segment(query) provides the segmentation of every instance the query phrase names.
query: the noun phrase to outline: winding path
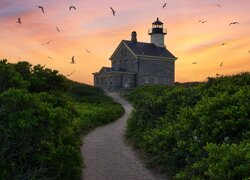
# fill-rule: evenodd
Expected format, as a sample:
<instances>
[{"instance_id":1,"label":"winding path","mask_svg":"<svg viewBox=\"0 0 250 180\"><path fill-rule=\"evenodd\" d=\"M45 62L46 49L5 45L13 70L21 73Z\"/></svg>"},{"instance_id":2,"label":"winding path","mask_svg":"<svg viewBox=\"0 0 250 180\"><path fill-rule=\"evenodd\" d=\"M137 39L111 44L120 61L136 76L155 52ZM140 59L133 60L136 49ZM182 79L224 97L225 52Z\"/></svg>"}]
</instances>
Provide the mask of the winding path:
<instances>
[{"instance_id":1,"label":"winding path","mask_svg":"<svg viewBox=\"0 0 250 180\"><path fill-rule=\"evenodd\" d=\"M152 180L159 179L154 176L150 171L146 169L136 155L132 148L126 145L125 141L125 137L126 121L128 117L132 110L132 106L128 102L121 98L120 98L118 93L109 93L109 95L114 98L114 100L122 105L125 110L124 115L116 121L110 124L97 128L93 131L87 135L83 139L84 143L81 149L81 153L84 158L84 163L86 167L83 169L82 179L87 180Z\"/></svg>"}]
</instances>

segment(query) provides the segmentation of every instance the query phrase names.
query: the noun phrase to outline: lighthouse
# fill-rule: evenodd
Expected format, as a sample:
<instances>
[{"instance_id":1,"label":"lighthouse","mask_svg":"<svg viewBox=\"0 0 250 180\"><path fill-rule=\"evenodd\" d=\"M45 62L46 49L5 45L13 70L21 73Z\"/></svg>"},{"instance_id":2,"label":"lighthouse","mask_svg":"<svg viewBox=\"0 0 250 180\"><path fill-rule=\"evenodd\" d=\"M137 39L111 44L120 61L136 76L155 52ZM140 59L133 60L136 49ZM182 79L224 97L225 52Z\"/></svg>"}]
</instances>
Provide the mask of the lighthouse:
<instances>
[{"instance_id":1,"label":"lighthouse","mask_svg":"<svg viewBox=\"0 0 250 180\"><path fill-rule=\"evenodd\" d=\"M167 30L163 28L163 24L159 19L158 17L156 21L152 23L152 27L153 28L149 29L148 34L150 35L151 39L151 43L155 44L158 47L166 48L166 46L164 42L164 37L167 33Z\"/></svg>"},{"instance_id":2,"label":"lighthouse","mask_svg":"<svg viewBox=\"0 0 250 180\"><path fill-rule=\"evenodd\" d=\"M136 31L131 32L131 40L121 40L120 44L116 48L110 58L111 63L111 67L103 67L97 72L93 73L94 77L94 86L99 87L105 90L110 91L118 91L128 89L132 89L138 86L145 85L152 85L157 84L173 86L175 81L174 82L175 74L175 60L177 59L166 47L164 43L164 37L167 33L166 34L166 29L163 28L163 23L158 19L152 23L152 28L148 32L151 38L151 42L141 42L137 37Z\"/></svg>"}]
</instances>

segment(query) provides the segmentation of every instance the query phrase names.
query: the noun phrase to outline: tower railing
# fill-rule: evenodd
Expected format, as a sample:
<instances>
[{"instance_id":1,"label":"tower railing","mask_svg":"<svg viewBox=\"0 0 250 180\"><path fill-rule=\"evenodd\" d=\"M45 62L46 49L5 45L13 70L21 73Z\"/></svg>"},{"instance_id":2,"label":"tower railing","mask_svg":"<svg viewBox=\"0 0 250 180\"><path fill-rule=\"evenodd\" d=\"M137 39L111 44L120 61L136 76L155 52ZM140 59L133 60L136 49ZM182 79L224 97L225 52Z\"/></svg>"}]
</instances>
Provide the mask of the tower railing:
<instances>
[{"instance_id":1,"label":"tower railing","mask_svg":"<svg viewBox=\"0 0 250 180\"><path fill-rule=\"evenodd\" d=\"M156 33L160 33L167 34L167 29L159 28L152 28L148 29L148 34Z\"/></svg>"}]
</instances>

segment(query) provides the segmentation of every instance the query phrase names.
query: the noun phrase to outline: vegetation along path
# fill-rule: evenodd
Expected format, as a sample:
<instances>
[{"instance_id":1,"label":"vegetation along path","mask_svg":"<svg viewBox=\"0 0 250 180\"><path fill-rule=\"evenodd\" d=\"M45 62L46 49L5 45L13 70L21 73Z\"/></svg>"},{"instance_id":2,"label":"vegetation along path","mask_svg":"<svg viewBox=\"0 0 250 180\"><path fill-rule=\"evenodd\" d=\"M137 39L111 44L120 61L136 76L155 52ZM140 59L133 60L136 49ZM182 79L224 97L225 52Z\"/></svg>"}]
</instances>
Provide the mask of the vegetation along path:
<instances>
[{"instance_id":1,"label":"vegetation along path","mask_svg":"<svg viewBox=\"0 0 250 180\"><path fill-rule=\"evenodd\" d=\"M125 112L123 116L115 122L108 125L97 128L93 131L84 137L84 143L81 149L82 156L84 157L84 163L86 167L84 168L82 178L85 180L149 180L158 179L148 170L147 170L139 160L136 155L132 148L126 145L125 140L125 135L126 121L128 117L132 110L132 106L128 102L118 96L120 95L116 93L109 93L110 96L114 98L114 100L121 104L125 110Z\"/></svg>"}]
</instances>

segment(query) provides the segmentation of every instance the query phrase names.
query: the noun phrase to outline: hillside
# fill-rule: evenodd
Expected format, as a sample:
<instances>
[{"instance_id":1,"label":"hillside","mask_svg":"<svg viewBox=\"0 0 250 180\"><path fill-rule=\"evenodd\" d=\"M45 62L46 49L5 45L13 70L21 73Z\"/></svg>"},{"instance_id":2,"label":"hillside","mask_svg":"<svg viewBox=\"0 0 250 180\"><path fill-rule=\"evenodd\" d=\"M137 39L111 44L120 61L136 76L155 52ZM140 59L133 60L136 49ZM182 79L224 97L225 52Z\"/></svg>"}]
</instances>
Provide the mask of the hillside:
<instances>
[{"instance_id":1,"label":"hillside","mask_svg":"<svg viewBox=\"0 0 250 180\"><path fill-rule=\"evenodd\" d=\"M218 179L223 180L246 179L250 179L250 92L250 73L246 72L230 76L223 76L212 78L208 78L206 82L198 83L178 83L175 87L157 86L149 86L139 87L129 92L125 93L125 97L131 101L135 109L132 114L128 122L127 137L144 155L149 165L163 172L167 172L173 179L187 180L192 179Z\"/></svg>"},{"instance_id":2,"label":"hillside","mask_svg":"<svg viewBox=\"0 0 250 180\"><path fill-rule=\"evenodd\" d=\"M80 137L96 127L110 122L115 120L123 114L123 108L109 97L106 96L102 90L95 88L91 86L75 82L69 80L57 71L38 65L33 66L27 62L19 62L15 64L9 63L5 60L1 60L0 63L0 157L0 179L80 179L82 164L82 159L80 155L80 148L81 144Z\"/></svg>"}]
</instances>

